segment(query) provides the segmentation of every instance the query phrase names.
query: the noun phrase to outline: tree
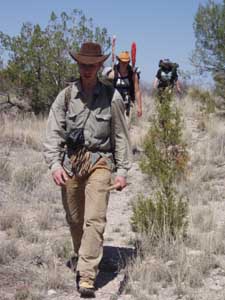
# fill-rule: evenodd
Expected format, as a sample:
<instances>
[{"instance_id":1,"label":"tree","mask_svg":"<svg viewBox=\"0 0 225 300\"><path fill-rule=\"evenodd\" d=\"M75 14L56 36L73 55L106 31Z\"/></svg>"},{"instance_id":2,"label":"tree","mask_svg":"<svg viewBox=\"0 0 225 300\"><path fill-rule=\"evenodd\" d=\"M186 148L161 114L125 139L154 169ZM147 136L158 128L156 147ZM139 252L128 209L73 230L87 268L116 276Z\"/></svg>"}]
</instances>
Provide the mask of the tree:
<instances>
[{"instance_id":1,"label":"tree","mask_svg":"<svg viewBox=\"0 0 225 300\"><path fill-rule=\"evenodd\" d=\"M175 238L178 234L185 235L187 226L187 221L188 203L176 190L176 184L184 177L188 160L188 155L185 144L182 139L181 115L175 105L174 98L170 89L160 92L156 99L156 113L145 139L143 146L144 154L140 165L143 172L149 175L149 177L155 184L152 195L146 198L140 197L137 202L133 206L133 213L132 220L133 229L139 232L148 234L154 240L160 240L162 237Z\"/></svg>"},{"instance_id":2,"label":"tree","mask_svg":"<svg viewBox=\"0 0 225 300\"><path fill-rule=\"evenodd\" d=\"M84 41L94 41L99 42L104 50L108 49L110 45L110 39L105 28L94 27L92 19L87 19L82 11L74 9L70 15L63 11L59 17L52 11L48 25L43 30L39 24L24 23L18 36L11 37L0 31L0 48L4 50L9 58L7 65L5 69L0 70L0 77L7 78L12 83L14 88L22 95L30 99L33 109L35 113L42 113L48 110L55 97L65 84L65 80L69 77L78 75L76 66L71 59L68 52L69 48L78 50L81 45Z\"/></svg>"},{"instance_id":3,"label":"tree","mask_svg":"<svg viewBox=\"0 0 225 300\"><path fill-rule=\"evenodd\" d=\"M192 61L195 66L202 72L210 72L215 80L217 92L223 97L225 98L225 32L225 0L221 3L217 3L213 0L209 0L205 5L200 5L196 14L194 24L194 28L196 40L196 47L192 57Z\"/></svg>"}]
</instances>

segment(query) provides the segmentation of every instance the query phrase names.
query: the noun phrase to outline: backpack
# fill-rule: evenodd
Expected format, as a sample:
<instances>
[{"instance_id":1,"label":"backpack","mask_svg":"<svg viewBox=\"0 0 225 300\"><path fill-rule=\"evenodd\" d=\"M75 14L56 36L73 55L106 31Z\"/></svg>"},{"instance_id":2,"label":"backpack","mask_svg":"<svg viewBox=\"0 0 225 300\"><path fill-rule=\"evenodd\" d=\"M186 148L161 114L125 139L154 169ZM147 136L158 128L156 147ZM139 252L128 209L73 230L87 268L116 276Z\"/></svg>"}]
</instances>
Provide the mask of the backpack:
<instances>
[{"instance_id":1,"label":"backpack","mask_svg":"<svg viewBox=\"0 0 225 300\"><path fill-rule=\"evenodd\" d=\"M139 68L137 67L133 70L131 66L129 64L128 66L128 71L129 89L129 95L132 102L135 102L135 92L133 78L133 74L136 73L138 78L138 82L140 79L140 73L141 73ZM119 69L119 64L115 64L117 65L114 65L114 77L113 84L115 88L116 86L116 85L119 75L118 77Z\"/></svg>"},{"instance_id":2,"label":"backpack","mask_svg":"<svg viewBox=\"0 0 225 300\"><path fill-rule=\"evenodd\" d=\"M171 62L169 59L161 59L159 62L159 72L160 76L159 81L160 81L160 85L165 87L170 85L174 85L174 83L177 78L177 68L180 66L176 63Z\"/></svg>"},{"instance_id":3,"label":"backpack","mask_svg":"<svg viewBox=\"0 0 225 300\"><path fill-rule=\"evenodd\" d=\"M173 67L178 68L179 66L179 64L172 62L168 59L160 59L159 64L159 68L164 68L166 67L175 68Z\"/></svg>"}]
</instances>

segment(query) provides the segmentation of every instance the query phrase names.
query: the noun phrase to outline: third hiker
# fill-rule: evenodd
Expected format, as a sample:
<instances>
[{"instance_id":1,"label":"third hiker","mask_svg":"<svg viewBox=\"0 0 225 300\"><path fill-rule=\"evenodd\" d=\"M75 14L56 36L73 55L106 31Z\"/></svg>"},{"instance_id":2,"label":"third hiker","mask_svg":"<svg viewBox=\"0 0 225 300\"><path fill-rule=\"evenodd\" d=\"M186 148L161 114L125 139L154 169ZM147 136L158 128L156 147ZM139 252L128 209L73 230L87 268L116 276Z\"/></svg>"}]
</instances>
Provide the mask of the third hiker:
<instances>
[{"instance_id":1,"label":"third hiker","mask_svg":"<svg viewBox=\"0 0 225 300\"><path fill-rule=\"evenodd\" d=\"M177 64L172 62L168 59L161 59L159 62L159 69L158 69L154 83L154 88L157 88L159 91L160 92L166 89L166 88L172 90L174 87L175 86L178 93L181 93L181 89L180 84L178 79L177 68L180 66Z\"/></svg>"}]
</instances>

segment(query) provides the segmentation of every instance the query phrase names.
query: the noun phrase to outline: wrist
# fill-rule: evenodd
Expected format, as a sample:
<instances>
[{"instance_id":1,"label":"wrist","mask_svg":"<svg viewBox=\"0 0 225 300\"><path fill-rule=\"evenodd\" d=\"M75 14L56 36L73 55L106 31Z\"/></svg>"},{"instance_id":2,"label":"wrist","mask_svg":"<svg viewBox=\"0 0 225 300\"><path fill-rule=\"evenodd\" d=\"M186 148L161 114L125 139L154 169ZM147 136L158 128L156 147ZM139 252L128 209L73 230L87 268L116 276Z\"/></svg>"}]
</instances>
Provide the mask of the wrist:
<instances>
[{"instance_id":1,"label":"wrist","mask_svg":"<svg viewBox=\"0 0 225 300\"><path fill-rule=\"evenodd\" d=\"M59 169L62 169L62 165L58 162L57 162L53 164L52 165L50 168L50 169L52 173Z\"/></svg>"},{"instance_id":2,"label":"wrist","mask_svg":"<svg viewBox=\"0 0 225 300\"><path fill-rule=\"evenodd\" d=\"M116 177L122 177L126 179L127 175L127 170L123 169L118 169L117 172Z\"/></svg>"}]
</instances>

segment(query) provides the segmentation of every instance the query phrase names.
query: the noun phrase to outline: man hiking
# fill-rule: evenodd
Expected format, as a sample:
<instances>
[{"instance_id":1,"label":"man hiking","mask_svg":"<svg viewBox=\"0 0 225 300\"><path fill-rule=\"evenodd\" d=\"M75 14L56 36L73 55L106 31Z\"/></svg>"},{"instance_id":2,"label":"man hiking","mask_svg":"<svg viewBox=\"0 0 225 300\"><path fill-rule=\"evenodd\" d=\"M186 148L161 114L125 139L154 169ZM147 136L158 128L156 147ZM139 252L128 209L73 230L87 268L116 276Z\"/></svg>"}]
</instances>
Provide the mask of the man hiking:
<instances>
[{"instance_id":1,"label":"man hiking","mask_svg":"<svg viewBox=\"0 0 225 300\"><path fill-rule=\"evenodd\" d=\"M172 91L174 87L175 86L178 93L181 93L181 89L180 84L178 78L177 69L179 66L178 64L174 63L173 63L168 59L161 59L159 62L159 68L157 72L155 80L153 85L155 89L157 88L159 92L159 93L165 90L166 89L168 89Z\"/></svg>"},{"instance_id":2,"label":"man hiking","mask_svg":"<svg viewBox=\"0 0 225 300\"><path fill-rule=\"evenodd\" d=\"M126 178L127 172L130 167L130 146L127 126L124 116L125 105L119 92L112 87L104 84L99 80L97 74L103 63L110 55L103 55L100 44L88 42L83 43L79 52L74 51L70 52L71 57L77 62L80 76L77 80L60 92L51 107L47 123L46 138L44 144L44 155L47 163L52 172L52 176L55 182L62 190L62 200L72 237L75 255L77 262L76 273L77 287L81 297L95 297L95 281L98 271L98 267L103 255L103 236L106 223L106 214L109 197L109 189L114 188L120 191L126 187ZM114 168L116 172L113 187L111 185L111 175Z\"/></svg>"}]
</instances>

